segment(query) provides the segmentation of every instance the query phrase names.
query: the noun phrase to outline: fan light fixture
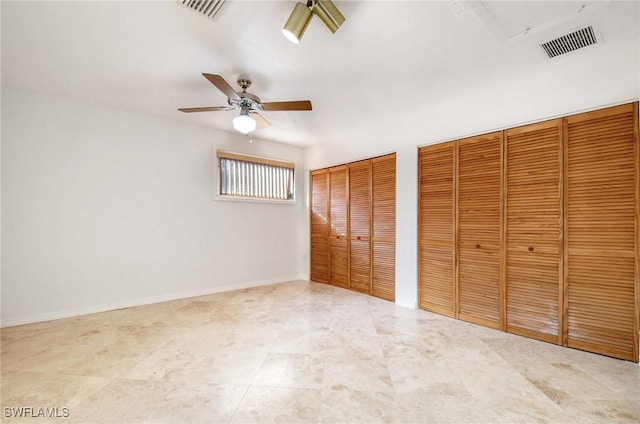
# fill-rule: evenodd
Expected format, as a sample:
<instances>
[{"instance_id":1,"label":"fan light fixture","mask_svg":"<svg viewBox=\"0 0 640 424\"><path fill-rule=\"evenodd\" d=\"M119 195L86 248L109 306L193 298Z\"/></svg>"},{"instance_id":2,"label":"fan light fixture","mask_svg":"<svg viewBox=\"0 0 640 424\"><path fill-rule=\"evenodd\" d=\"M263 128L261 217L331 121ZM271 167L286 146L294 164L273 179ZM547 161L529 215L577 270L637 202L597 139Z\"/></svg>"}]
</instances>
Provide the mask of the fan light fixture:
<instances>
[{"instance_id":1,"label":"fan light fixture","mask_svg":"<svg viewBox=\"0 0 640 424\"><path fill-rule=\"evenodd\" d=\"M298 2L295 6L282 31L286 38L298 45L302 37L314 14L319 18L331 33L335 33L345 20L345 18L331 0L308 0L306 4Z\"/></svg>"},{"instance_id":2,"label":"fan light fixture","mask_svg":"<svg viewBox=\"0 0 640 424\"><path fill-rule=\"evenodd\" d=\"M248 115L248 111L243 108L239 116L235 117L232 121L234 129L244 134L247 134L255 130L256 126L256 121Z\"/></svg>"}]
</instances>

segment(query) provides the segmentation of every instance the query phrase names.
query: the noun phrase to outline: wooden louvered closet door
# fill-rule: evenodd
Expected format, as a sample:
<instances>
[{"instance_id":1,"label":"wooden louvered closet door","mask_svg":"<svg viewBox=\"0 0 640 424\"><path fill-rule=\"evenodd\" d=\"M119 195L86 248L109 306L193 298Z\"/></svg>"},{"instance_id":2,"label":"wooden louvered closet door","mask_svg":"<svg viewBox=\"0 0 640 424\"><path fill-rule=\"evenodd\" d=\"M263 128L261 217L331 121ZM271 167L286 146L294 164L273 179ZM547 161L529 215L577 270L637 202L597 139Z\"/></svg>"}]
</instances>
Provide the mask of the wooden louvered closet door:
<instances>
[{"instance_id":1,"label":"wooden louvered closet door","mask_svg":"<svg viewBox=\"0 0 640 424\"><path fill-rule=\"evenodd\" d=\"M455 306L456 298L454 279L455 265L455 205L454 178L456 166L456 141L442 144L422 147L419 151L419 307L431 311L452 317L456 316Z\"/></svg>"},{"instance_id":2,"label":"wooden louvered closet door","mask_svg":"<svg viewBox=\"0 0 640 424\"><path fill-rule=\"evenodd\" d=\"M311 204L310 208L311 212L310 217L311 236L310 245L310 278L312 281L328 283L329 279L329 227L328 223L329 211L328 207L329 195L328 174L327 170L320 170L311 172Z\"/></svg>"},{"instance_id":3,"label":"wooden louvered closet door","mask_svg":"<svg viewBox=\"0 0 640 424\"><path fill-rule=\"evenodd\" d=\"M638 362L638 111L636 103L572 116L565 118L565 272L568 346Z\"/></svg>"},{"instance_id":4,"label":"wooden louvered closet door","mask_svg":"<svg viewBox=\"0 0 640 424\"><path fill-rule=\"evenodd\" d=\"M561 241L562 205L562 120L558 119L507 130L504 143L505 152L506 182L506 319L507 331L562 345L562 329L560 324L562 315L562 256Z\"/></svg>"},{"instance_id":5,"label":"wooden louvered closet door","mask_svg":"<svg viewBox=\"0 0 640 424\"><path fill-rule=\"evenodd\" d=\"M372 185L372 295L391 301L395 301L395 247L396 209L396 155L393 154L371 159Z\"/></svg>"},{"instance_id":6,"label":"wooden louvered closet door","mask_svg":"<svg viewBox=\"0 0 640 424\"><path fill-rule=\"evenodd\" d=\"M501 240L501 158L502 132L497 132L458 141L458 169L457 188L458 208L457 219L458 243L458 318L494 328L501 328Z\"/></svg>"},{"instance_id":7,"label":"wooden louvered closet door","mask_svg":"<svg viewBox=\"0 0 640 424\"><path fill-rule=\"evenodd\" d=\"M349 278L347 231L347 166L337 166L329 169L330 195L330 231L329 235L330 265L330 276L329 283L340 287L349 288Z\"/></svg>"},{"instance_id":8,"label":"wooden louvered closet door","mask_svg":"<svg viewBox=\"0 0 640 424\"><path fill-rule=\"evenodd\" d=\"M350 288L356 291L371 294L371 249L370 245L371 209L371 160L352 163L348 165L349 179L349 226Z\"/></svg>"}]
</instances>

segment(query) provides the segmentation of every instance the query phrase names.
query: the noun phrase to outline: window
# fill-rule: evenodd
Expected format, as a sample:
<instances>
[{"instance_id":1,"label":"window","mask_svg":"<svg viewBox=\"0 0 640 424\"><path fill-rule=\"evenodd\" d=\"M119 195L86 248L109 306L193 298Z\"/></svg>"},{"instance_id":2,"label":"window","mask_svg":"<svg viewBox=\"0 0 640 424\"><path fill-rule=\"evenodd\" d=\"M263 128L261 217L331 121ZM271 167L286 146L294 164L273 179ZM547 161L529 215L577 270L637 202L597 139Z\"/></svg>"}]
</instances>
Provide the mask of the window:
<instances>
[{"instance_id":1,"label":"window","mask_svg":"<svg viewBox=\"0 0 640 424\"><path fill-rule=\"evenodd\" d=\"M222 151L217 151L218 163L219 195L226 197L272 200L294 201L294 177L295 163Z\"/></svg>"}]
</instances>

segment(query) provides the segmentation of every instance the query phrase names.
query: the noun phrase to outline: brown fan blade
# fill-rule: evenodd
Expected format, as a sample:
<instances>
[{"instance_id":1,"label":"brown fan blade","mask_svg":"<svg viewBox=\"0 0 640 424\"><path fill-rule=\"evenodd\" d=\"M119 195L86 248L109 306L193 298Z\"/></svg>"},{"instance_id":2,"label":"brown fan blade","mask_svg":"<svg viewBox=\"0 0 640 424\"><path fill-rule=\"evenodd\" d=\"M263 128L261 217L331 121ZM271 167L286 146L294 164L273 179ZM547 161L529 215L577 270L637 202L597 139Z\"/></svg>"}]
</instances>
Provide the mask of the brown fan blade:
<instances>
[{"instance_id":1,"label":"brown fan blade","mask_svg":"<svg viewBox=\"0 0 640 424\"><path fill-rule=\"evenodd\" d=\"M263 116L256 112L250 112L249 114L256 122L258 127L260 128L264 128L270 126L270 124Z\"/></svg>"},{"instance_id":2,"label":"brown fan blade","mask_svg":"<svg viewBox=\"0 0 640 424\"><path fill-rule=\"evenodd\" d=\"M225 81L223 77L219 75L203 73L202 75L214 85L228 97L235 100L240 100L240 97L234 89Z\"/></svg>"},{"instance_id":3,"label":"brown fan blade","mask_svg":"<svg viewBox=\"0 0 640 424\"><path fill-rule=\"evenodd\" d=\"M299 111L312 110L312 103L308 100L303 100L301 101L273 102L263 103L263 110L268 111Z\"/></svg>"},{"instance_id":4,"label":"brown fan blade","mask_svg":"<svg viewBox=\"0 0 640 424\"><path fill-rule=\"evenodd\" d=\"M225 106L221 106L219 107L207 107L185 108L181 108L177 110L187 113L198 112L222 111L227 111L235 109L233 107Z\"/></svg>"}]
</instances>

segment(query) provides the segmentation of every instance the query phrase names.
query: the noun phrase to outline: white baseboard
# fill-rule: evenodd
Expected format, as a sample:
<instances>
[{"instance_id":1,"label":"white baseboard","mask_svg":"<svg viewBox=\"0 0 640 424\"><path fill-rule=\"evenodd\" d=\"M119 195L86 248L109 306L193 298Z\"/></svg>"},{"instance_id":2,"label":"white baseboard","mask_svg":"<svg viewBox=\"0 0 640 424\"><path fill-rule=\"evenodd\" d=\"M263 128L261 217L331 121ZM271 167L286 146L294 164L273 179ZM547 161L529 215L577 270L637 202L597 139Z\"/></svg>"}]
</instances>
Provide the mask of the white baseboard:
<instances>
[{"instance_id":1,"label":"white baseboard","mask_svg":"<svg viewBox=\"0 0 640 424\"><path fill-rule=\"evenodd\" d=\"M114 310L157 303L194 297L224 292L273 284L290 281L307 281L306 277L295 276L297 277L290 277L274 278L263 280L230 284L196 290L181 292L130 300L126 300L113 303L84 307L41 314L22 316L4 319L0 324L0 328L3 328L40 322L55 320Z\"/></svg>"}]
</instances>

